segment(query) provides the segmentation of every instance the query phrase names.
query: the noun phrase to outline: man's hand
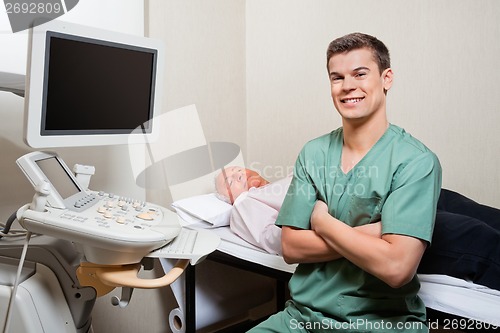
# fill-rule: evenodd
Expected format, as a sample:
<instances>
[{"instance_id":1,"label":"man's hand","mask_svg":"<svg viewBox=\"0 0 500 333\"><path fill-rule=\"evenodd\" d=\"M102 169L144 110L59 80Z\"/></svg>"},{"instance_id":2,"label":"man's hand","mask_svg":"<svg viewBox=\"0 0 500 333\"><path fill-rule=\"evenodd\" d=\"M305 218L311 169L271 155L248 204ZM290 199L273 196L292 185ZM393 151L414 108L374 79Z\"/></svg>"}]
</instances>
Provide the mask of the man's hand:
<instances>
[{"instance_id":1,"label":"man's hand","mask_svg":"<svg viewBox=\"0 0 500 333\"><path fill-rule=\"evenodd\" d=\"M320 200L318 200L315 205L310 219L311 225L311 230L315 230L317 224L325 220L325 219L321 217L325 215L323 214L329 214L327 204Z\"/></svg>"},{"instance_id":2,"label":"man's hand","mask_svg":"<svg viewBox=\"0 0 500 333\"><path fill-rule=\"evenodd\" d=\"M325 228L324 222L328 223L328 220L324 218L327 215L329 215L328 206L322 201L318 200L315 205L315 206L311 215L311 229L316 231L320 226ZM355 229L368 235L375 236L373 237L381 238L382 228L382 224L381 221L367 224L355 227Z\"/></svg>"}]
</instances>

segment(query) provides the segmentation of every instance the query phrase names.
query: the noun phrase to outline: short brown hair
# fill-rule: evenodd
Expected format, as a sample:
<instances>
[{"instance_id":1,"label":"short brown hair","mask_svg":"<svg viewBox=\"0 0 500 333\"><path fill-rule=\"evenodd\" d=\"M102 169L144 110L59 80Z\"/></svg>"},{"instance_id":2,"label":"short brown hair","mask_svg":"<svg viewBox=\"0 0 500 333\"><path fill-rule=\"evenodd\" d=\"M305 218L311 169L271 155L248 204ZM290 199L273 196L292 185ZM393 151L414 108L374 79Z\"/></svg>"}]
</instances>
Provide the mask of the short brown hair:
<instances>
[{"instance_id":1,"label":"short brown hair","mask_svg":"<svg viewBox=\"0 0 500 333\"><path fill-rule=\"evenodd\" d=\"M363 48L367 48L372 51L374 58L378 65L381 74L385 69L390 68L390 56L386 45L375 37L361 33L352 33L333 40L329 45L327 49L327 67L331 57L337 54L344 53L354 50Z\"/></svg>"}]
</instances>

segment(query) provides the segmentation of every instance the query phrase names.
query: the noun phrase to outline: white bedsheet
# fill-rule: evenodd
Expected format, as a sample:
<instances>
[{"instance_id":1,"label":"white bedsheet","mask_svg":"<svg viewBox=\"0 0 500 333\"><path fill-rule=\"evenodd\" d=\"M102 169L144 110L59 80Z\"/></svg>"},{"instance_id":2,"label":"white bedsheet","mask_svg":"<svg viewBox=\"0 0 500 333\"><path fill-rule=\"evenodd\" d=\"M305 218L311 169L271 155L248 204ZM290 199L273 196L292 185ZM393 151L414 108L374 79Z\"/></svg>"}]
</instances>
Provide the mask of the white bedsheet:
<instances>
[{"instance_id":1,"label":"white bedsheet","mask_svg":"<svg viewBox=\"0 0 500 333\"><path fill-rule=\"evenodd\" d=\"M282 271L293 273L296 267L296 265L287 264L284 260L282 256L268 253L257 247L256 247L242 239L232 232L229 227L225 227L221 228L211 229L216 232L222 240L218 250L238 258Z\"/></svg>"},{"instance_id":2,"label":"white bedsheet","mask_svg":"<svg viewBox=\"0 0 500 333\"><path fill-rule=\"evenodd\" d=\"M473 325L482 325L473 321L483 322L495 326L500 326L500 291L495 290L460 279L444 275L424 274L419 274L421 285L419 295L427 307L443 312L473 320L465 322L466 328ZM222 240L218 250L235 257L282 271L293 273L296 266L285 263L282 257L270 254L250 244L231 232L230 227L211 228ZM186 226L194 228L206 228L207 226L202 223L190 223ZM458 324L450 322L449 325ZM447 323L439 323L443 325Z\"/></svg>"},{"instance_id":3,"label":"white bedsheet","mask_svg":"<svg viewBox=\"0 0 500 333\"><path fill-rule=\"evenodd\" d=\"M419 274L419 278L421 283L421 288L419 294L427 307L440 311L482 322L495 326L500 327L500 291L481 286L465 280L443 275L423 274ZM472 322L467 322L465 327L460 328L466 328L475 324Z\"/></svg>"}]
</instances>

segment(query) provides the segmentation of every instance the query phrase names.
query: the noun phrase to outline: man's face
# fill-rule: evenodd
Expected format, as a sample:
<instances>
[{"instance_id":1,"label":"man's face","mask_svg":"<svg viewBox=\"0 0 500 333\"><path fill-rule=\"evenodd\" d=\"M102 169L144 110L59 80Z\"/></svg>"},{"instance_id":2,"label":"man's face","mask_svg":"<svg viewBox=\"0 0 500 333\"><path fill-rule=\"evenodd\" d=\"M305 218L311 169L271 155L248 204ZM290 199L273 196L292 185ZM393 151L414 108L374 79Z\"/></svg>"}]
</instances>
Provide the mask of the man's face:
<instances>
[{"instance_id":1,"label":"man's face","mask_svg":"<svg viewBox=\"0 0 500 333\"><path fill-rule=\"evenodd\" d=\"M374 115L385 114L385 94L384 90L390 89L392 82L392 70L389 68L380 73L378 66L373 57L372 51L366 48L362 48L335 55L330 58L328 65L331 87L331 94L335 107L342 117L347 120L360 121L364 121Z\"/></svg>"},{"instance_id":2,"label":"man's face","mask_svg":"<svg viewBox=\"0 0 500 333\"><path fill-rule=\"evenodd\" d=\"M268 181L263 178L256 172L252 170L236 166L225 168L223 172L218 177L216 180L217 191L230 199L231 203L233 203L239 195L253 187L259 187L268 184Z\"/></svg>"}]
</instances>

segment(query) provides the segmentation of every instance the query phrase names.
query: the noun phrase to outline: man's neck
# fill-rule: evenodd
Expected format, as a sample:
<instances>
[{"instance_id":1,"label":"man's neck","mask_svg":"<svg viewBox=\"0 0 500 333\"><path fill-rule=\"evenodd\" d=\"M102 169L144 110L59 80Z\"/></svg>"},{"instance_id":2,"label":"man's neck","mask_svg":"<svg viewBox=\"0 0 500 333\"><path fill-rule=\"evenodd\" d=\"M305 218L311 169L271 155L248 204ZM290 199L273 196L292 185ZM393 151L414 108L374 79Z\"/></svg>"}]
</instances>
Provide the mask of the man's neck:
<instances>
[{"instance_id":1,"label":"man's neck","mask_svg":"<svg viewBox=\"0 0 500 333\"><path fill-rule=\"evenodd\" d=\"M344 119L343 122L344 147L353 152L363 155L367 153L376 142L380 139L387 129L389 124L385 115L382 117L377 117L376 119L372 119L368 121L353 121Z\"/></svg>"},{"instance_id":2,"label":"man's neck","mask_svg":"<svg viewBox=\"0 0 500 333\"><path fill-rule=\"evenodd\" d=\"M343 121L343 128L344 142L342 150L341 167L343 172L347 173L359 163L359 162L383 135L387 129L389 125L385 117L377 122L372 121L370 122L358 122L353 125L353 122L345 119Z\"/></svg>"}]
</instances>

